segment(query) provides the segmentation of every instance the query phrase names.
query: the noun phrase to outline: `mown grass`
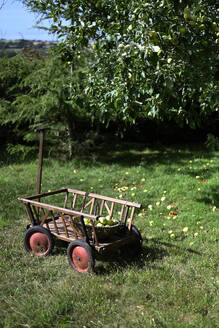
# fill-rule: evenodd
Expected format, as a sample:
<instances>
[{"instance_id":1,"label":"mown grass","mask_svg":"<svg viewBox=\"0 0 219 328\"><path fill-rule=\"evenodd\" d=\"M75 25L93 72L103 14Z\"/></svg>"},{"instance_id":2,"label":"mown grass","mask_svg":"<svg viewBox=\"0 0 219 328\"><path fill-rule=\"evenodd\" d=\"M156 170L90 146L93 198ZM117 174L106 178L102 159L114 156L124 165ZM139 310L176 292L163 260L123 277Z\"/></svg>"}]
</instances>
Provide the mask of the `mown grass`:
<instances>
[{"instance_id":1,"label":"mown grass","mask_svg":"<svg viewBox=\"0 0 219 328\"><path fill-rule=\"evenodd\" d=\"M0 249L1 260L0 279L0 327L66 327L115 327L119 328L132 327L219 327L219 308L218 295L219 283L218 266L219 214L218 210L219 204L218 186L219 182L219 164L218 153L209 153L196 146L192 147L148 148L142 145L124 144L106 148L102 154L94 154L86 159L75 158L72 162L56 161L47 158L44 162L42 191L52 190L63 187L72 187L76 189L94 192L109 196L114 196L143 204L143 208L135 216L134 224L140 229L144 240L141 255L135 258L118 256L110 256L96 263L96 274L85 275L74 272L67 263L66 246L57 242L52 256L43 258L33 257L23 250L23 237L28 223L24 206L17 201L17 197L35 194L36 186L37 160L27 163L2 165L0 169L0 236L1 240Z\"/></svg>"}]
</instances>

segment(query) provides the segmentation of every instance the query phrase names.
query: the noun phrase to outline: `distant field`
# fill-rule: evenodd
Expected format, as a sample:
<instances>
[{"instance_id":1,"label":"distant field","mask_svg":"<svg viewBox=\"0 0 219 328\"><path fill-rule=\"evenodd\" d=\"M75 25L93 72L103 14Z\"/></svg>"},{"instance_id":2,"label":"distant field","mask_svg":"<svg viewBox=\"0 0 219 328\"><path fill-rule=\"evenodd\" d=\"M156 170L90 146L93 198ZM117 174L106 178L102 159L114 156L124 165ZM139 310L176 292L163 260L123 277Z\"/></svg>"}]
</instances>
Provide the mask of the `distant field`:
<instances>
[{"instance_id":1,"label":"distant field","mask_svg":"<svg viewBox=\"0 0 219 328\"><path fill-rule=\"evenodd\" d=\"M47 41L46 42L40 41L22 40L24 39L16 40L8 40L0 39L0 57L6 56L7 57L12 57L16 55L18 53L25 48L29 48L37 50L40 52L47 50L49 48L53 47L55 44L55 42L51 42Z\"/></svg>"},{"instance_id":2,"label":"distant field","mask_svg":"<svg viewBox=\"0 0 219 328\"><path fill-rule=\"evenodd\" d=\"M17 197L35 194L36 186L37 160L25 163L5 165L1 162L0 173L0 239L0 297L1 301L0 316L0 326L5 328L26 327L88 328L101 327L129 328L136 327L183 328L187 327L212 328L219 326L219 305L218 301L219 287L218 249L219 233L219 163L218 152L207 152L198 146L180 147L147 148L142 145L123 144L105 150L104 154L94 154L86 159L75 158L72 162L45 159L43 171L42 192L63 187L68 187L133 201L142 204L142 209L136 213L134 223L141 231L143 238L143 248L139 257L132 258L124 254L96 261L96 274L83 275L73 271L68 264L65 247L57 242L53 255L49 257L38 258L26 253L23 247L23 237L28 223L24 206L17 201Z\"/></svg>"}]
</instances>

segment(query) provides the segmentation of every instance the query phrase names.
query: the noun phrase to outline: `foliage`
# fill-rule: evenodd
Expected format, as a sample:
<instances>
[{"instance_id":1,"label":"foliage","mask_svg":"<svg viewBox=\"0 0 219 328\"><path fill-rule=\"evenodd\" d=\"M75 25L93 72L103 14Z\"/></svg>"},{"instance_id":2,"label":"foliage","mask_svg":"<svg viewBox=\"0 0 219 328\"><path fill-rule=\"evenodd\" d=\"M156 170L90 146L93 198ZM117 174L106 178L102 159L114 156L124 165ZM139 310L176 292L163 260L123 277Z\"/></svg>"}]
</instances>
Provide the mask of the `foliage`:
<instances>
[{"instance_id":1,"label":"foliage","mask_svg":"<svg viewBox=\"0 0 219 328\"><path fill-rule=\"evenodd\" d=\"M210 151L214 151L219 150L219 138L218 138L212 134L210 132L207 136L207 140L206 140L205 144L208 150L209 149Z\"/></svg>"},{"instance_id":2,"label":"foliage","mask_svg":"<svg viewBox=\"0 0 219 328\"><path fill-rule=\"evenodd\" d=\"M58 136L62 139L61 148L69 146L69 155L72 155L73 142L75 139L75 125L82 120L87 120L89 116L89 111L87 111L86 98L84 94L84 72L81 67L86 65L86 62L89 58L89 54L75 61L73 69L68 63L64 63L56 53L52 52L49 57L36 56L34 52L30 51L10 59L4 58L0 60L2 74L0 78L1 84L2 97L0 103L0 124L3 125L13 124L14 130L19 135L24 138L25 143L36 139L35 128L47 128L47 140L49 139L51 144L58 141L53 138Z\"/></svg>"},{"instance_id":3,"label":"foliage","mask_svg":"<svg viewBox=\"0 0 219 328\"><path fill-rule=\"evenodd\" d=\"M34 148L30 146L19 144L13 145L15 144L8 143L7 146L7 152L12 158L16 158L17 161L19 157L22 160L26 159L29 155L29 154L33 152Z\"/></svg>"},{"instance_id":4,"label":"foliage","mask_svg":"<svg viewBox=\"0 0 219 328\"><path fill-rule=\"evenodd\" d=\"M0 237L1 241L0 254L0 294L1 302L0 313L1 321L0 326L9 328L26 327L36 328L40 327L67 328L78 327L117 328L148 327L189 328L193 327L208 328L218 327L218 238L219 234L218 217L219 200L218 195L218 172L219 158L216 152L211 153L198 149L197 145L188 147L164 148L148 148L141 144L111 144L98 154L98 162L84 161L80 157L73 161L52 161L45 158L43 170L42 192L65 187L92 192L142 203L142 209L135 213L134 223L141 231L143 238L143 247L140 257L131 257L126 252L120 256L110 253L103 260L96 260L96 274L84 275L73 271L68 264L66 251L67 245L55 241L54 255L50 257L35 257L25 252L23 242L26 226L29 222L24 205L17 201L17 197L36 194L37 161L19 164L3 165L0 171L0 211Z\"/></svg>"},{"instance_id":5,"label":"foliage","mask_svg":"<svg viewBox=\"0 0 219 328\"><path fill-rule=\"evenodd\" d=\"M194 0L190 1L161 0L151 1L141 0L136 5L136 1L112 1L100 0L90 1L78 0L74 1L60 0L52 1L22 0L30 9L40 14L42 19L52 19L50 30L63 40L59 47L61 52L67 61L73 61L80 53L81 49L91 44L95 55L95 60L87 76L86 94L89 100L93 116L106 123L118 120L133 123L138 119L147 118L162 120L169 119L179 124L187 123L192 127L201 126L208 115L218 111L218 66L217 62L218 34L218 10L215 1Z\"/></svg>"}]
</instances>

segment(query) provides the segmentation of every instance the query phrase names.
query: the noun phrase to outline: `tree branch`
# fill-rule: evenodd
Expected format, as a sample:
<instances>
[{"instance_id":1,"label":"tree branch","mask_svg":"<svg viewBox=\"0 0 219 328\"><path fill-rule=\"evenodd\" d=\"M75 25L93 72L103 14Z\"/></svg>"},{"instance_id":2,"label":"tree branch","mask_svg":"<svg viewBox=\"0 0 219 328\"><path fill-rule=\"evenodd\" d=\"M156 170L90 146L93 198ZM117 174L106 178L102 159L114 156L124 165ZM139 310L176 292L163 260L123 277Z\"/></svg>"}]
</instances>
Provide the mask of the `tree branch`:
<instances>
[{"instance_id":1,"label":"tree branch","mask_svg":"<svg viewBox=\"0 0 219 328\"><path fill-rule=\"evenodd\" d=\"M6 0L2 0L2 3L0 5L0 11L2 9L6 2Z\"/></svg>"}]
</instances>

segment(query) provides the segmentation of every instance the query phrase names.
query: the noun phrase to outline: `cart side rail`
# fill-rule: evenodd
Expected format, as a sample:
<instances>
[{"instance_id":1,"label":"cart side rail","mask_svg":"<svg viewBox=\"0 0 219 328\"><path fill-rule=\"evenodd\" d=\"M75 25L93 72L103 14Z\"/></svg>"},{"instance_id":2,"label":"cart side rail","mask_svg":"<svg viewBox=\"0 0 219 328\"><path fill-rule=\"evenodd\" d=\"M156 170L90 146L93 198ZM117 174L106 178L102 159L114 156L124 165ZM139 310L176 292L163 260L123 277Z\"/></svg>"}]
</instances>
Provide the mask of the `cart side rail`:
<instances>
[{"instance_id":1,"label":"cart side rail","mask_svg":"<svg viewBox=\"0 0 219 328\"><path fill-rule=\"evenodd\" d=\"M133 207L137 208L141 208L141 204L136 203L127 201L126 200L122 200L115 198L104 196L97 194L93 193L89 193L82 191L76 190L69 188L67 188L67 190L68 192L80 195L85 196L91 197L97 199L108 201L116 203Z\"/></svg>"},{"instance_id":2,"label":"cart side rail","mask_svg":"<svg viewBox=\"0 0 219 328\"><path fill-rule=\"evenodd\" d=\"M70 209L69 209L62 207L55 206L48 204L31 200L30 198L22 198L20 197L17 199L25 204L29 204L34 206L35 207L50 210L48 211L53 211L69 215L76 217L80 217L83 214L84 217L87 218L94 220L96 220L97 216L89 214L84 213ZM36 197L37 198L38 194Z\"/></svg>"},{"instance_id":3,"label":"cart side rail","mask_svg":"<svg viewBox=\"0 0 219 328\"><path fill-rule=\"evenodd\" d=\"M111 201L112 201L119 204L126 205L137 208L141 208L141 204L136 203L134 202L130 202L125 200L121 200L119 199L106 196L104 196L94 193L88 193L84 191L77 190L69 188L64 188L53 191L41 193L41 194L34 195L26 197L24 198L29 200L38 199L39 199L43 197L50 196L61 193L65 192L68 193L78 194L79 195L86 196L86 195L90 197L102 200Z\"/></svg>"},{"instance_id":4,"label":"cart side rail","mask_svg":"<svg viewBox=\"0 0 219 328\"><path fill-rule=\"evenodd\" d=\"M69 242L76 239L80 239L88 241L88 238L86 228L84 224L84 218L88 218L91 219L92 227L94 227L94 223L98 217L96 216L82 213L74 210L70 210L65 208L51 205L27 199L28 198L18 198L19 201L23 202L26 208L28 216L30 220L32 226L38 225L46 227L50 232L58 237L58 238Z\"/></svg>"},{"instance_id":5,"label":"cart side rail","mask_svg":"<svg viewBox=\"0 0 219 328\"><path fill-rule=\"evenodd\" d=\"M89 210L89 214L93 214L101 216L105 213L111 217L117 218L119 212L119 218L117 219L125 225L126 225L128 221L128 225L130 231L132 223L134 217L134 213L136 208L138 209L141 208L141 204L136 203L105 196L93 193L86 192L68 188L66 192L66 196L64 204L64 208L68 204L69 198L73 195L71 202L70 208L75 209L77 202L78 198L80 198L80 211L84 213Z\"/></svg>"},{"instance_id":6,"label":"cart side rail","mask_svg":"<svg viewBox=\"0 0 219 328\"><path fill-rule=\"evenodd\" d=\"M39 199L43 197L50 196L57 194L64 193L62 192L67 192L68 189L66 188L61 188L63 189L53 190L55 191L46 192L35 195L30 196L22 198L21 197L17 199L19 200L22 199L30 200Z\"/></svg>"},{"instance_id":7,"label":"cart side rail","mask_svg":"<svg viewBox=\"0 0 219 328\"><path fill-rule=\"evenodd\" d=\"M98 245L98 240L96 236L94 224L98 217L108 215L121 222L124 226L128 225L128 229L131 230L131 228L134 216L135 210L141 208L141 204L136 203L96 194L69 188L63 188L57 190L23 198L21 197L17 199L24 203L26 207L28 215L32 224L39 224L41 225L46 224L52 219L54 222L54 226L56 233L58 230L55 223L58 214L58 217L63 219L63 226L66 232L66 237L68 237L68 233L66 228L65 221L66 216L73 218L81 217L91 219L94 236ZM42 202L43 197L51 196L62 193L64 194L64 203L63 207L53 205Z\"/></svg>"}]
</instances>

